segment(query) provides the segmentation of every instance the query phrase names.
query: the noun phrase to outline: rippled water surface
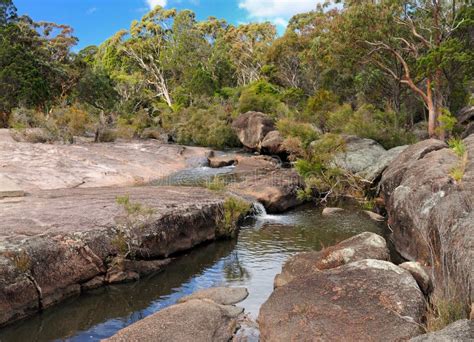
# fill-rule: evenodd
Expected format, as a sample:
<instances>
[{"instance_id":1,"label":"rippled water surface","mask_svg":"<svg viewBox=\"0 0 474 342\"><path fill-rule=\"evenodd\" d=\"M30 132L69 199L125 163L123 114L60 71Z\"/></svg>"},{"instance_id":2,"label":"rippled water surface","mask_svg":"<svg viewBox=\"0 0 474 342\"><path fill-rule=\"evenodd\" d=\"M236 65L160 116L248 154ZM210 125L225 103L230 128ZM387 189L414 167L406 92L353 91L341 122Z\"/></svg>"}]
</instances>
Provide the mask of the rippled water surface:
<instances>
[{"instance_id":1,"label":"rippled water surface","mask_svg":"<svg viewBox=\"0 0 474 342\"><path fill-rule=\"evenodd\" d=\"M289 256L302 251L317 250L364 231L381 232L383 227L372 221L363 213L351 208L330 217L321 216L321 209L308 205L281 215L268 215L245 222L236 241L221 241L202 246L185 255L179 257L163 272L136 282L105 287L70 300L50 309L32 318L0 330L0 341L49 341L53 340L94 341L111 336L118 330L161 309L174 303L181 297L202 288L225 285L247 287L250 293L248 298L240 304L256 319L260 305L271 295L275 274L280 272L282 264Z\"/></svg>"}]
</instances>

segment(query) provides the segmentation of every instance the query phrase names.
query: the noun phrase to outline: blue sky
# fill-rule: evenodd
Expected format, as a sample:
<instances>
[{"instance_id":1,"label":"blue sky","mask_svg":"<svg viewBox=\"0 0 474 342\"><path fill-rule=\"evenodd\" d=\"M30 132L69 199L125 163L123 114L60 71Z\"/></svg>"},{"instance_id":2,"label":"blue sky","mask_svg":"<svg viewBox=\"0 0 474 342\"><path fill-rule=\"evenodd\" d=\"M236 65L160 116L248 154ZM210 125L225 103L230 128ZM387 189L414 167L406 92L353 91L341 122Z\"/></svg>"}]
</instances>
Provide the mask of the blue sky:
<instances>
[{"instance_id":1,"label":"blue sky","mask_svg":"<svg viewBox=\"0 0 474 342\"><path fill-rule=\"evenodd\" d=\"M131 21L139 18L154 5L164 5L168 8L191 9L197 14L198 19L204 19L210 16L226 19L230 23L236 24L253 21L269 20L276 24L281 32L284 28L289 18L294 14L311 10L315 8L318 0L13 0L20 14L26 14L30 16L36 21L50 21L72 26L75 30L75 34L80 40L75 50L94 44L99 44L120 29L128 29Z\"/></svg>"}]
</instances>

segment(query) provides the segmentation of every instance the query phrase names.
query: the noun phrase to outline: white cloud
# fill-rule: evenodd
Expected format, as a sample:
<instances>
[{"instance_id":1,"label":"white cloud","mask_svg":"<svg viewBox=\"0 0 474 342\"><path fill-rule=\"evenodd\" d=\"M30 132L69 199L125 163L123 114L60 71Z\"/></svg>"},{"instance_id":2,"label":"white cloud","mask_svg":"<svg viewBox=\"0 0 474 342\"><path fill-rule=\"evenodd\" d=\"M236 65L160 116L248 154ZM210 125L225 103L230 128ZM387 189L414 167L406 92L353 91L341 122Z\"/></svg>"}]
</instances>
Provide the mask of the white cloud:
<instances>
[{"instance_id":1,"label":"white cloud","mask_svg":"<svg viewBox=\"0 0 474 342\"><path fill-rule=\"evenodd\" d=\"M85 12L89 15L94 13L98 10L97 9L96 7L92 7L90 8Z\"/></svg>"},{"instance_id":2,"label":"white cloud","mask_svg":"<svg viewBox=\"0 0 474 342\"><path fill-rule=\"evenodd\" d=\"M167 0L146 0L146 2L150 8L151 9L152 9L158 5L164 7L167 5Z\"/></svg>"},{"instance_id":3,"label":"white cloud","mask_svg":"<svg viewBox=\"0 0 474 342\"><path fill-rule=\"evenodd\" d=\"M250 17L257 18L277 18L279 17L288 18L298 13L307 12L316 9L316 4L324 2L320 0L241 0L239 3L239 8L246 10L249 14Z\"/></svg>"}]
</instances>

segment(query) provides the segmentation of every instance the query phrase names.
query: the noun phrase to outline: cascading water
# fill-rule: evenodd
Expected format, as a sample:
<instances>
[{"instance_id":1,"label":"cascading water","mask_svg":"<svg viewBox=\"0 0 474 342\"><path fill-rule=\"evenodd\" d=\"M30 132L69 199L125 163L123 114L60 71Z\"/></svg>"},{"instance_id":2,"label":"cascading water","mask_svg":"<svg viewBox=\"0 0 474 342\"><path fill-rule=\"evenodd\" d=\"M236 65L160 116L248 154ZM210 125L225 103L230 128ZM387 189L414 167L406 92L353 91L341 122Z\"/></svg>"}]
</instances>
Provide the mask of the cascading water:
<instances>
[{"instance_id":1,"label":"cascading water","mask_svg":"<svg viewBox=\"0 0 474 342\"><path fill-rule=\"evenodd\" d=\"M252 204L253 208L253 216L257 218L268 216L265 208L260 202L255 202Z\"/></svg>"}]
</instances>

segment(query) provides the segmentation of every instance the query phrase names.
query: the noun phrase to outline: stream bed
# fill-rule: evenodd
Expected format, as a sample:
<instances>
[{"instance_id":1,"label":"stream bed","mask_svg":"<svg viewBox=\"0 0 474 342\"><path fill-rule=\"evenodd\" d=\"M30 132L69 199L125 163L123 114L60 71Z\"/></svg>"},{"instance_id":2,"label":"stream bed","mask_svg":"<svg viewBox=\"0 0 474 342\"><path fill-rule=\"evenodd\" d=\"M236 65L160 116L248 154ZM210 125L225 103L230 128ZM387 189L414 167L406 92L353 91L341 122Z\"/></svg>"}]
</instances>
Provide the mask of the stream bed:
<instances>
[{"instance_id":1,"label":"stream bed","mask_svg":"<svg viewBox=\"0 0 474 342\"><path fill-rule=\"evenodd\" d=\"M365 231L369 231L383 234L386 225L373 221L357 207L345 202L338 205L346 209L330 216L321 215L322 209L312 204L303 205L286 213L277 215L267 215L262 205L255 203L257 213L255 217L247 218L242 225L237 239L214 242L200 246L184 254L176 256L175 260L160 273L143 278L135 282L107 286L68 300L28 319L17 322L0 330L0 342L21 341L97 341L111 336L121 329L160 310L177 302L179 298L204 288L219 286L240 286L248 288L249 296L239 304L251 318L256 319L261 305L265 302L273 290L273 281L276 274L280 272L283 264L290 256L303 251L318 250ZM216 176L225 177L232 176L232 167L213 169L206 167L200 167L179 172L163 180L152 183L156 185L174 185L201 186Z\"/></svg>"},{"instance_id":2,"label":"stream bed","mask_svg":"<svg viewBox=\"0 0 474 342\"><path fill-rule=\"evenodd\" d=\"M252 318L256 318L260 307L272 292L274 276L280 272L282 265L289 256L301 251L318 250L364 231L383 232L383 225L370 220L366 214L346 204L346 210L331 216L321 216L321 208L316 208L312 203L280 215L268 215L263 212L258 217L247 219L242 226L238 239L231 241L220 241L204 245L176 258L174 262L161 273L130 283L104 287L69 300L45 311L29 319L21 321L0 330L0 341L52 341L56 340L79 341L95 341L111 336L119 330L149 315L174 303L181 297L192 293L199 289L217 286L243 286L249 290L249 297L240 304Z\"/></svg>"}]
</instances>

